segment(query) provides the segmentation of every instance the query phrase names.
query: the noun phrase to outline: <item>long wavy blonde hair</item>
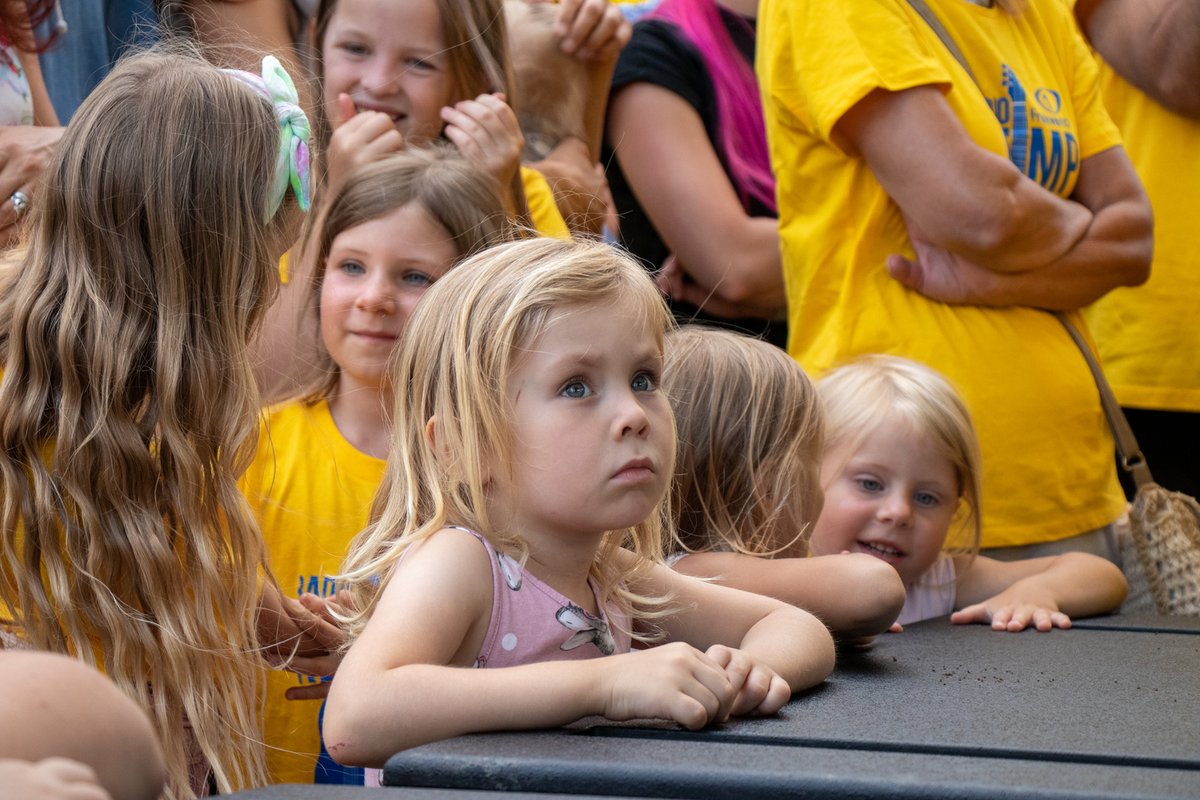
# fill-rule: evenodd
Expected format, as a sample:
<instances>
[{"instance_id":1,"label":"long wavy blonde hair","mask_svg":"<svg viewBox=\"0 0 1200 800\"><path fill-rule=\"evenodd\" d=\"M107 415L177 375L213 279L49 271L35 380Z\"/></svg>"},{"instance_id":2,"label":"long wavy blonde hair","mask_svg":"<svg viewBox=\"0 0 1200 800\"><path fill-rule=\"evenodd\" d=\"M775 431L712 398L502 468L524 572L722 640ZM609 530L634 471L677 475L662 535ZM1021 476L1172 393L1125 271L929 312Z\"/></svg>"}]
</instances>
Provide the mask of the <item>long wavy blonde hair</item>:
<instances>
[{"instance_id":1,"label":"long wavy blonde hair","mask_svg":"<svg viewBox=\"0 0 1200 800\"><path fill-rule=\"evenodd\" d=\"M34 648L66 653L101 669L149 712L163 744L169 771L168 797L192 797L199 787L189 784L189 761L204 757L221 792L265 780L257 710L261 672L254 621L263 543L235 483L254 453L258 399L246 347L277 287L276 260L298 232L299 214L290 196L268 224L279 132L271 106L245 85L179 48L127 58L87 99L73 118L34 198L31 241L0 291L0 442L0 492L0 596L18 637Z\"/></svg>"},{"instance_id":2,"label":"long wavy blonde hair","mask_svg":"<svg viewBox=\"0 0 1200 800\"><path fill-rule=\"evenodd\" d=\"M725 551L760 556L802 556L807 554L807 538L821 508L820 467L822 424L814 386L801 367L780 348L747 336L691 324L667 334L663 383L675 414L678 439L671 508L674 515L674 549L683 552Z\"/></svg>"},{"instance_id":3,"label":"long wavy blonde hair","mask_svg":"<svg viewBox=\"0 0 1200 800\"><path fill-rule=\"evenodd\" d=\"M664 333L673 324L667 308L646 272L626 256L606 244L533 239L495 246L467 260L430 288L410 321L392 369L392 384L408 390L395 392L392 441L387 470L372 511L372 523L353 540L342 575L356 596L358 612L347 620L353 640L365 625L402 552L451 523L480 532L496 547L522 559L529 553L520 535L498 536L486 513L485 463L509 464L511 413L503 390L522 353L560 309L618 301L637 308L651 330ZM664 608L665 599L635 595L623 584L662 556L662 518L653 514L632 529L609 532L590 566L603 603L610 600L640 619L652 618ZM619 569L611 554L624 544L642 558L630 573ZM436 453L426 437L427 420L437 417Z\"/></svg>"}]
</instances>

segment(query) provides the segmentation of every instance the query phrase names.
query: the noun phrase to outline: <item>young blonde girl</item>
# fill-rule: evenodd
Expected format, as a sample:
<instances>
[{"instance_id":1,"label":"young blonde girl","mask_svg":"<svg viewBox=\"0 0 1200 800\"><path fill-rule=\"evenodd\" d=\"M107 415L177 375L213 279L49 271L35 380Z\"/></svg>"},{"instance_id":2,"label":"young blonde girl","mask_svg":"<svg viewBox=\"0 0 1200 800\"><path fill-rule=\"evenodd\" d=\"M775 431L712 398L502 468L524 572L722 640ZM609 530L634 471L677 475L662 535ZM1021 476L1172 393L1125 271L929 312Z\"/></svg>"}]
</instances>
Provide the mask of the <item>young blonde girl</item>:
<instances>
[{"instance_id":1,"label":"young blonde girl","mask_svg":"<svg viewBox=\"0 0 1200 800\"><path fill-rule=\"evenodd\" d=\"M464 160L453 147L411 148L362 167L327 200L315 223L312 246L320 265L308 288L317 356L307 388L299 397L273 407L265 417L257 455L240 483L266 540L273 571L286 591L312 604L313 598L335 595L338 585L334 578L352 537L367 524L371 502L383 476L390 429L387 413L392 393L384 367L422 294L461 259L507 238L509 229L496 181ZM335 765L320 762L319 703L287 701L284 697L320 693L308 677L274 671L268 678L264 733L272 781L280 783L350 781Z\"/></svg>"},{"instance_id":2,"label":"young blonde girl","mask_svg":"<svg viewBox=\"0 0 1200 800\"><path fill-rule=\"evenodd\" d=\"M616 719L660 716L695 729L733 714L776 711L795 690L821 681L833 666L829 632L808 613L771 599L685 578L655 562L662 526L658 511L671 475L675 441L669 405L659 389L663 335L670 318L649 277L627 257L606 246L539 239L499 246L469 260L432 288L414 316L398 355L392 382L410 389L396 396L393 445L372 525L355 540L344 570L361 610L348 621L352 643L330 692L325 731L328 749L339 762L377 766L399 749L468 732L563 724L593 713ZM630 653L631 637L650 639L656 634L674 643Z\"/></svg>"},{"instance_id":3,"label":"young blonde girl","mask_svg":"<svg viewBox=\"0 0 1200 800\"><path fill-rule=\"evenodd\" d=\"M277 286L276 260L297 234L300 218L290 185L303 186L304 123L286 75L265 61L271 95L184 53L158 53L129 58L113 71L77 111L33 200L29 249L11 264L0 292L0 442L0 613L10 634L28 647L65 653L102 670L149 714L163 745L168 773L167 797L193 797L211 778L222 792L264 780L257 707L260 641L254 625L263 544L234 481L253 455L258 400L246 346Z\"/></svg>"},{"instance_id":4,"label":"young blonde girl","mask_svg":"<svg viewBox=\"0 0 1200 800\"><path fill-rule=\"evenodd\" d=\"M1031 626L1040 631L1070 627L1070 617L1110 612L1122 602L1128 585L1118 567L1097 556L1075 552L1006 563L978 555L980 532L979 450L970 416L958 393L939 373L919 363L892 356L870 356L830 372L817 385L828 433L821 468L826 501L811 541L814 553L864 552L894 566L909 595L899 620L903 624L948 614L954 623L988 623L996 630L1019 631Z\"/></svg>"},{"instance_id":5,"label":"young blonde girl","mask_svg":"<svg viewBox=\"0 0 1200 800\"><path fill-rule=\"evenodd\" d=\"M880 633L894 621L904 601L903 586L893 570L864 554L808 558L807 541L824 502L819 480L823 436L821 417L813 385L799 365L779 348L749 336L698 326L683 326L666 336L663 386L675 413L678 442L670 508L673 518L670 564L678 571L784 600L814 613L840 637L853 639Z\"/></svg>"}]
</instances>

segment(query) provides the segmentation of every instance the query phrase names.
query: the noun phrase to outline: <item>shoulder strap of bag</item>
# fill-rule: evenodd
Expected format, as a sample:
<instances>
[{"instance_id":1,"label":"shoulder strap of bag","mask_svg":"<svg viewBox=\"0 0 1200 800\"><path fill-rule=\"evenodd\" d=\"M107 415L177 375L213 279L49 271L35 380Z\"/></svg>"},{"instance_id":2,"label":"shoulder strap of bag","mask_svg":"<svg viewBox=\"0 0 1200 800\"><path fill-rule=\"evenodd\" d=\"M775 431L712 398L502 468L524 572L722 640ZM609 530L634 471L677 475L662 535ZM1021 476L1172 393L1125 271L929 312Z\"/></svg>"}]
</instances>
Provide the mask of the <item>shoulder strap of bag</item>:
<instances>
[{"instance_id":1,"label":"shoulder strap of bag","mask_svg":"<svg viewBox=\"0 0 1200 800\"><path fill-rule=\"evenodd\" d=\"M940 20L923 0L906 0L913 9L927 24L954 58L963 68L971 79L978 87L979 83L965 57L949 33L942 24Z\"/></svg>"},{"instance_id":2,"label":"shoulder strap of bag","mask_svg":"<svg viewBox=\"0 0 1200 800\"><path fill-rule=\"evenodd\" d=\"M1153 482L1151 473L1130 426L1105 376L1101 367L1081 333L1063 312L1054 312L1055 316L1065 328L1079 349L1088 365L1099 392L1101 403L1114 437L1123 468L1131 474L1135 483L1138 488Z\"/></svg>"},{"instance_id":3,"label":"shoulder strap of bag","mask_svg":"<svg viewBox=\"0 0 1200 800\"><path fill-rule=\"evenodd\" d=\"M1099 393L1103 409L1114 437L1123 468L1132 475L1135 485L1139 488L1154 481L1151 473L1130 426L1105 377L1101 367L1081 333L1063 312L1054 312L1055 316L1065 328L1081 352L1091 372ZM924 20L950 53L978 86L978 81L965 57L949 33L924 0L907 0L910 6Z\"/></svg>"}]
</instances>

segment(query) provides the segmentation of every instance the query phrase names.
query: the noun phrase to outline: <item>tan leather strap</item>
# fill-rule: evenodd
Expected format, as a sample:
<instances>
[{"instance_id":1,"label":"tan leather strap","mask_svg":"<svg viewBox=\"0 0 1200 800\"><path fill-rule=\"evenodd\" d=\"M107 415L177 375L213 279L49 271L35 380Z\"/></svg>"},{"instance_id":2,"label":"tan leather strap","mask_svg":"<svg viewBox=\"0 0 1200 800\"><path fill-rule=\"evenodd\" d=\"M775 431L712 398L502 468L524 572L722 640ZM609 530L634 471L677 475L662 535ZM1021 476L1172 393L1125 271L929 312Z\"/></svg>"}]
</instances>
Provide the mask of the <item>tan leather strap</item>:
<instances>
[{"instance_id":1,"label":"tan leather strap","mask_svg":"<svg viewBox=\"0 0 1200 800\"><path fill-rule=\"evenodd\" d=\"M1114 437L1123 468L1131 474L1137 487L1154 482L1151 473L1130 426L1106 378L1100 365L1087 342L1080 332L1063 312L1054 312L1056 317L1065 328L1081 352L1091 372L1100 396L1101 403Z\"/></svg>"},{"instance_id":2,"label":"tan leather strap","mask_svg":"<svg viewBox=\"0 0 1200 800\"><path fill-rule=\"evenodd\" d=\"M978 87L979 83L965 57L949 33L942 24L939 19L923 0L908 0L910 5L922 18L937 36L949 52L963 68Z\"/></svg>"}]
</instances>

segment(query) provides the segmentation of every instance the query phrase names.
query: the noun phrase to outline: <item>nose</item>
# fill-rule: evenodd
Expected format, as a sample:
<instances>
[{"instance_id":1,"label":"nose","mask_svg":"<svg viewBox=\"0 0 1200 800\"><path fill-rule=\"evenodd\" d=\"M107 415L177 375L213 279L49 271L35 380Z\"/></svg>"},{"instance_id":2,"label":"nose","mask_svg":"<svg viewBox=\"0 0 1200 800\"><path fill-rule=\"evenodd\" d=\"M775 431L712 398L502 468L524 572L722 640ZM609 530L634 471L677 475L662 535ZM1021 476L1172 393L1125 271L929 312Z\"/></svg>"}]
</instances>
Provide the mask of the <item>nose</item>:
<instances>
[{"instance_id":1,"label":"nose","mask_svg":"<svg viewBox=\"0 0 1200 800\"><path fill-rule=\"evenodd\" d=\"M906 526L911 522L912 514L912 509L910 497L906 492L898 491L891 491L881 502L877 511L877 518L881 521L902 527Z\"/></svg>"},{"instance_id":2,"label":"nose","mask_svg":"<svg viewBox=\"0 0 1200 800\"><path fill-rule=\"evenodd\" d=\"M650 426L650 419L640 397L630 389L619 396L614 423L614 429L618 439L628 436L646 436Z\"/></svg>"},{"instance_id":3,"label":"nose","mask_svg":"<svg viewBox=\"0 0 1200 800\"><path fill-rule=\"evenodd\" d=\"M398 83L399 68L384 58L376 57L366 66L361 74L360 83L365 90L373 95L382 96L394 92Z\"/></svg>"},{"instance_id":4,"label":"nose","mask_svg":"<svg viewBox=\"0 0 1200 800\"><path fill-rule=\"evenodd\" d=\"M370 313L387 314L395 313L397 302L394 287L383 275L369 277L364 283L355 300L355 308Z\"/></svg>"}]
</instances>

